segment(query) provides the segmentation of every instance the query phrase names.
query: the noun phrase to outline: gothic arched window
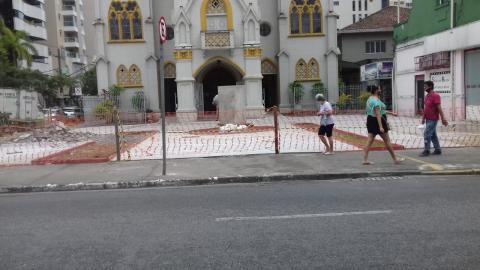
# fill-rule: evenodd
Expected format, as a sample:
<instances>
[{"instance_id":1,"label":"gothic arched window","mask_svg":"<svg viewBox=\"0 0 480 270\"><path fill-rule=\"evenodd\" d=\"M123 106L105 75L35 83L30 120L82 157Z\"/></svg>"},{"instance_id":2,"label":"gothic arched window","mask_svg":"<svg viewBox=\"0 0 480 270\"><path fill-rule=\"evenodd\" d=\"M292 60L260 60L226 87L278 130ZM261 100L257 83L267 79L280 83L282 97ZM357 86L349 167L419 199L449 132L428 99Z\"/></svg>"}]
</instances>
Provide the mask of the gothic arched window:
<instances>
[{"instance_id":1,"label":"gothic arched window","mask_svg":"<svg viewBox=\"0 0 480 270\"><path fill-rule=\"evenodd\" d=\"M308 71L309 79L312 80L316 80L320 79L319 71L320 71L318 62L313 58L311 58L308 64Z\"/></svg>"},{"instance_id":2,"label":"gothic arched window","mask_svg":"<svg viewBox=\"0 0 480 270\"><path fill-rule=\"evenodd\" d=\"M296 80L299 81L307 80L308 78L308 71L306 62L302 59L301 59L297 62L296 66L295 73Z\"/></svg>"},{"instance_id":3,"label":"gothic arched window","mask_svg":"<svg viewBox=\"0 0 480 270\"><path fill-rule=\"evenodd\" d=\"M140 69L136 65L132 65L129 70L129 85L132 86L140 86L142 85L142 81Z\"/></svg>"},{"instance_id":4,"label":"gothic arched window","mask_svg":"<svg viewBox=\"0 0 480 270\"><path fill-rule=\"evenodd\" d=\"M203 0L201 11L201 32L212 31L232 31L233 27L232 7L229 0Z\"/></svg>"},{"instance_id":5,"label":"gothic arched window","mask_svg":"<svg viewBox=\"0 0 480 270\"><path fill-rule=\"evenodd\" d=\"M290 35L315 35L323 33L322 24L322 6L319 0L292 0L290 6Z\"/></svg>"},{"instance_id":6,"label":"gothic arched window","mask_svg":"<svg viewBox=\"0 0 480 270\"><path fill-rule=\"evenodd\" d=\"M290 26L291 34L298 34L300 33L299 18L298 11L296 7L295 7L291 9L290 14Z\"/></svg>"},{"instance_id":7,"label":"gothic arched window","mask_svg":"<svg viewBox=\"0 0 480 270\"><path fill-rule=\"evenodd\" d=\"M142 81L141 72L138 66L134 64L133 65L132 64L128 70L125 65L120 65L117 69L117 85L121 87L142 87Z\"/></svg>"},{"instance_id":8,"label":"gothic arched window","mask_svg":"<svg viewBox=\"0 0 480 270\"><path fill-rule=\"evenodd\" d=\"M117 85L120 86L128 86L129 84L129 74L128 70L124 65L120 65L117 69Z\"/></svg>"},{"instance_id":9,"label":"gothic arched window","mask_svg":"<svg viewBox=\"0 0 480 270\"><path fill-rule=\"evenodd\" d=\"M320 70L318 62L313 58L311 58L308 63L308 64L302 59L298 60L295 70L295 77L297 81L313 81L320 80Z\"/></svg>"},{"instance_id":10,"label":"gothic arched window","mask_svg":"<svg viewBox=\"0 0 480 270\"><path fill-rule=\"evenodd\" d=\"M112 12L110 15L109 21L110 29L110 36L111 40L116 40L120 39L120 34L118 20L115 12Z\"/></svg>"},{"instance_id":11,"label":"gothic arched window","mask_svg":"<svg viewBox=\"0 0 480 270\"><path fill-rule=\"evenodd\" d=\"M123 1L119 0L112 0L109 11L109 19L110 41L120 42L127 41L143 41L142 17L140 8L137 2L134 0Z\"/></svg>"},{"instance_id":12,"label":"gothic arched window","mask_svg":"<svg viewBox=\"0 0 480 270\"><path fill-rule=\"evenodd\" d=\"M135 12L133 16L133 31L134 39L142 39L143 37L142 24L140 14L137 12Z\"/></svg>"}]
</instances>

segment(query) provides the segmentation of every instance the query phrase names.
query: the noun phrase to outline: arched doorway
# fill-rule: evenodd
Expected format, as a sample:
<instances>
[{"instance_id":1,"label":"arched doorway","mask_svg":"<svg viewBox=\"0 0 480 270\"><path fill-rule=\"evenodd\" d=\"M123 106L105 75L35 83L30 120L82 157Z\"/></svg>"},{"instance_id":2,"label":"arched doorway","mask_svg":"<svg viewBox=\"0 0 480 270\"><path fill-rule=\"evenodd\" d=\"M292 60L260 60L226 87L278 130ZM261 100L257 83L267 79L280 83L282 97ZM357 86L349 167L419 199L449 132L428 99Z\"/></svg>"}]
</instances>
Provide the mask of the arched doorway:
<instances>
[{"instance_id":1,"label":"arched doorway","mask_svg":"<svg viewBox=\"0 0 480 270\"><path fill-rule=\"evenodd\" d=\"M277 67L272 61L268 59L264 59L261 66L262 68L262 77L263 75L262 84L263 96L265 108L270 108L274 106L279 106L279 99L277 83Z\"/></svg>"},{"instance_id":2,"label":"arched doorway","mask_svg":"<svg viewBox=\"0 0 480 270\"><path fill-rule=\"evenodd\" d=\"M176 81L176 68L175 64L171 62L167 62L164 67L165 75L164 81L165 89L165 111L168 113L175 113L176 111L177 99L177 85L175 79Z\"/></svg>"},{"instance_id":3,"label":"arched doorway","mask_svg":"<svg viewBox=\"0 0 480 270\"><path fill-rule=\"evenodd\" d=\"M196 79L196 87L197 105L199 112L199 118L207 118L210 116L215 117L216 113L216 108L213 104L213 99L218 93L218 87L220 86L237 85L242 83L244 73L238 66L226 58L220 57L215 57L206 62L194 75Z\"/></svg>"}]
</instances>

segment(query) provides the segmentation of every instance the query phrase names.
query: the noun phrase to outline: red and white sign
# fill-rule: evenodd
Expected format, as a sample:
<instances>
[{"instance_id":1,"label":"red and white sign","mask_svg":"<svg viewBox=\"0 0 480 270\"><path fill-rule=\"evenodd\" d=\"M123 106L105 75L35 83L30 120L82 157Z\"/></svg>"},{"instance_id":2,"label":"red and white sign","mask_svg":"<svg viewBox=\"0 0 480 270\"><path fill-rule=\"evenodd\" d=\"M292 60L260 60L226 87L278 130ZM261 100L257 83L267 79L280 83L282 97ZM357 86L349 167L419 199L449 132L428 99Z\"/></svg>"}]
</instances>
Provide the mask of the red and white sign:
<instances>
[{"instance_id":1,"label":"red and white sign","mask_svg":"<svg viewBox=\"0 0 480 270\"><path fill-rule=\"evenodd\" d=\"M158 24L158 28L160 39L160 43L163 44L167 42L167 36L166 21L164 17L161 17Z\"/></svg>"}]
</instances>

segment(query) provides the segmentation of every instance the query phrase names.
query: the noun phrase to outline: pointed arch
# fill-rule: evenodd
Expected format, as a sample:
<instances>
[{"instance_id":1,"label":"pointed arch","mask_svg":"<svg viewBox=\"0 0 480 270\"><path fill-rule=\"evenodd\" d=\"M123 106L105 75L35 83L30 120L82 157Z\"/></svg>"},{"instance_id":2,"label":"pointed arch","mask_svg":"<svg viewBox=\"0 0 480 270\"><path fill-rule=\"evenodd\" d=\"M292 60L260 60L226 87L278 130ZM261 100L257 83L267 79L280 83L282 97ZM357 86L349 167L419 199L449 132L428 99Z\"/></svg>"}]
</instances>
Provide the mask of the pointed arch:
<instances>
[{"instance_id":1,"label":"pointed arch","mask_svg":"<svg viewBox=\"0 0 480 270\"><path fill-rule=\"evenodd\" d=\"M307 64L304 59L301 59L297 61L297 62L295 70L295 77L297 81L301 81L308 80L308 69Z\"/></svg>"},{"instance_id":2,"label":"pointed arch","mask_svg":"<svg viewBox=\"0 0 480 270\"><path fill-rule=\"evenodd\" d=\"M202 65L197 68L193 74L193 78L197 78L204 69L209 66L217 63L220 61L225 63L226 64L238 73L242 78L244 77L246 73L245 72L241 67L231 60L225 57L221 56L214 56L205 61Z\"/></svg>"},{"instance_id":3,"label":"pointed arch","mask_svg":"<svg viewBox=\"0 0 480 270\"><path fill-rule=\"evenodd\" d=\"M138 86L142 86L142 81L141 72L138 66L134 64L130 66L129 73L129 86L131 87Z\"/></svg>"},{"instance_id":4,"label":"pointed arch","mask_svg":"<svg viewBox=\"0 0 480 270\"><path fill-rule=\"evenodd\" d=\"M120 86L128 86L130 81L128 69L124 65L120 65L117 69L116 73L117 77L117 85Z\"/></svg>"},{"instance_id":5,"label":"pointed arch","mask_svg":"<svg viewBox=\"0 0 480 270\"><path fill-rule=\"evenodd\" d=\"M109 8L108 15L108 25L110 42L143 42L143 36L144 38L143 30L142 13L139 4L134 0L123 1L121 0L112 0Z\"/></svg>"},{"instance_id":6,"label":"pointed arch","mask_svg":"<svg viewBox=\"0 0 480 270\"><path fill-rule=\"evenodd\" d=\"M250 20L249 20L247 24L248 28L248 40L246 41L255 41L256 39L255 26L256 26L254 21L252 19Z\"/></svg>"},{"instance_id":7,"label":"pointed arch","mask_svg":"<svg viewBox=\"0 0 480 270\"><path fill-rule=\"evenodd\" d=\"M261 70L262 74L277 74L277 66L271 59L267 58L266 58L262 60L261 66Z\"/></svg>"},{"instance_id":8,"label":"pointed arch","mask_svg":"<svg viewBox=\"0 0 480 270\"><path fill-rule=\"evenodd\" d=\"M165 78L169 79L174 78L176 78L176 67L175 63L171 62L166 62L164 66L164 68Z\"/></svg>"},{"instance_id":9,"label":"pointed arch","mask_svg":"<svg viewBox=\"0 0 480 270\"><path fill-rule=\"evenodd\" d=\"M308 71L309 79L311 80L315 80L320 79L320 70L319 65L316 59L312 58L311 58L308 63Z\"/></svg>"},{"instance_id":10,"label":"pointed arch","mask_svg":"<svg viewBox=\"0 0 480 270\"><path fill-rule=\"evenodd\" d=\"M289 11L290 27L290 32L291 36L319 35L323 35L323 8L320 0L291 0Z\"/></svg>"},{"instance_id":11,"label":"pointed arch","mask_svg":"<svg viewBox=\"0 0 480 270\"><path fill-rule=\"evenodd\" d=\"M208 14L216 14L216 15L225 13L226 17L226 30L231 31L233 30L233 15L232 6L229 0L203 0L201 7L201 12L200 16L201 22L201 31L206 33L207 29L207 20Z\"/></svg>"}]
</instances>

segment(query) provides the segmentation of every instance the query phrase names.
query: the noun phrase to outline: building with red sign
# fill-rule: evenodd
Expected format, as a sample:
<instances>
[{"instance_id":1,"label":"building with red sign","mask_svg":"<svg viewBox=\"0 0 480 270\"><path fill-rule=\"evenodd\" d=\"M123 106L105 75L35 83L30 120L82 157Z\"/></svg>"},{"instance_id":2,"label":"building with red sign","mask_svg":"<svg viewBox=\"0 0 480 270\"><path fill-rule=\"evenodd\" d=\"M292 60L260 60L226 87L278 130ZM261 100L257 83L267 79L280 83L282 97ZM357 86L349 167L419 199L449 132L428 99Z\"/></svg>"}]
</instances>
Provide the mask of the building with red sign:
<instances>
[{"instance_id":1,"label":"building with red sign","mask_svg":"<svg viewBox=\"0 0 480 270\"><path fill-rule=\"evenodd\" d=\"M420 114L423 106L424 94L424 82L430 80L435 83L435 90L442 96L442 105L450 120L461 120L465 119L478 120L480 113L480 77L477 73L480 69L480 35L476 34L480 32L480 2L476 0L451 0L449 1L415 1L409 20L395 28L394 37L396 43L395 54L394 101L395 109L399 114L408 115Z\"/></svg>"}]
</instances>

